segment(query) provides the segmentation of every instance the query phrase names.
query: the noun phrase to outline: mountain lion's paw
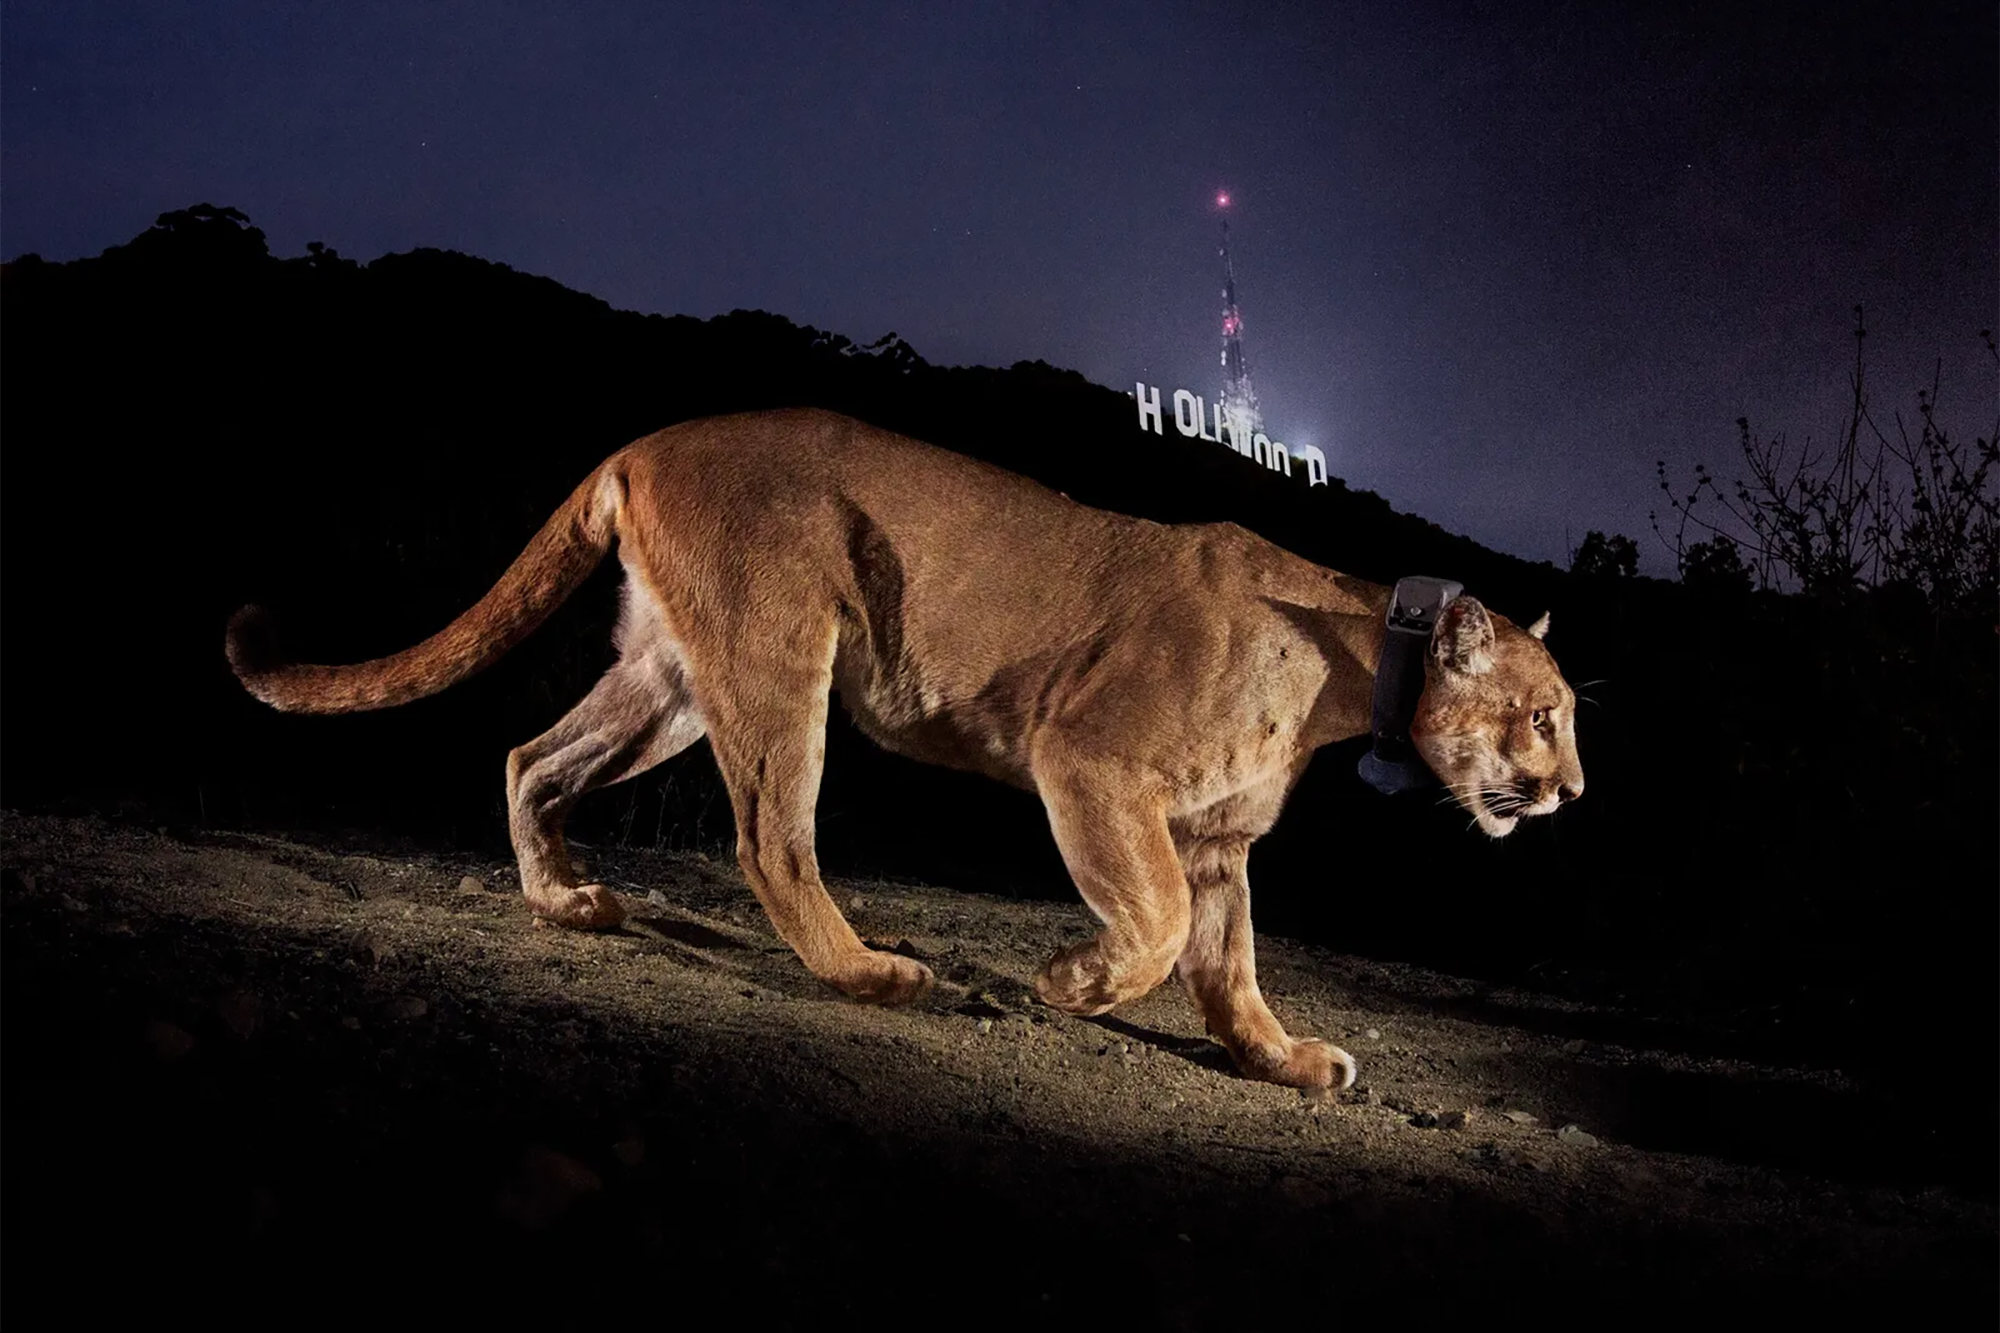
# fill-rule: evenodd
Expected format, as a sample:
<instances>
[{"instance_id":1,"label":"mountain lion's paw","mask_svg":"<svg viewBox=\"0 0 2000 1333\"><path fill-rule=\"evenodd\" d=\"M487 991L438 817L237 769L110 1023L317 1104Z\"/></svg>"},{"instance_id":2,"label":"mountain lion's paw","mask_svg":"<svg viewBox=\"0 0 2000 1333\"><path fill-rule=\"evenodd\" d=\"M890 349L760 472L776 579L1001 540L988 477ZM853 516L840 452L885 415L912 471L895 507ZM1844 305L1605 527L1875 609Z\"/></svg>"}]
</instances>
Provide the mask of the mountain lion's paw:
<instances>
[{"instance_id":1,"label":"mountain lion's paw","mask_svg":"<svg viewBox=\"0 0 2000 1333\"><path fill-rule=\"evenodd\" d=\"M839 990L859 1001L888 1006L902 1005L915 1001L930 990L934 980L931 970L923 964L898 954L866 950L844 957L825 979Z\"/></svg>"},{"instance_id":2,"label":"mountain lion's paw","mask_svg":"<svg viewBox=\"0 0 2000 1333\"><path fill-rule=\"evenodd\" d=\"M1063 949L1041 969L1034 981L1035 994L1044 1004L1064 1012L1083 1017L1095 1016L1111 1010L1120 998L1111 988L1101 953L1095 941L1089 941Z\"/></svg>"},{"instance_id":3,"label":"mountain lion's paw","mask_svg":"<svg viewBox=\"0 0 2000 1333\"><path fill-rule=\"evenodd\" d=\"M582 930L609 930L621 925L626 918L625 908L615 893L602 885L592 884L570 890L546 908L537 910L538 916L560 926Z\"/></svg>"},{"instance_id":4,"label":"mountain lion's paw","mask_svg":"<svg viewBox=\"0 0 2000 1333\"><path fill-rule=\"evenodd\" d=\"M1290 1087L1345 1089L1353 1084L1357 1067L1354 1058L1342 1049L1319 1039L1290 1040L1286 1050L1270 1046L1259 1046L1244 1052L1238 1059L1239 1067L1246 1077Z\"/></svg>"}]
</instances>

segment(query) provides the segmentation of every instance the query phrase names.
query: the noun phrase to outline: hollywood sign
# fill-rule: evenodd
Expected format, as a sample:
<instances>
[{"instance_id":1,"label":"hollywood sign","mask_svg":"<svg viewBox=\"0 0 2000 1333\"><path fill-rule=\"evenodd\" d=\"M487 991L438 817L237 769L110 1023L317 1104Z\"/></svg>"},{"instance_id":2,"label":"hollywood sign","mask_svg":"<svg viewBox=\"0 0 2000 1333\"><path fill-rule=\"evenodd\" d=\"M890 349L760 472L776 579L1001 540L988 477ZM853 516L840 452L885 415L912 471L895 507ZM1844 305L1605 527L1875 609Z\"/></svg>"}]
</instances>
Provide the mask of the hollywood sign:
<instances>
[{"instance_id":1,"label":"hollywood sign","mask_svg":"<svg viewBox=\"0 0 2000 1333\"><path fill-rule=\"evenodd\" d=\"M1175 427L1183 436L1221 444L1273 470L1290 477L1294 459L1304 465L1309 485L1327 485L1327 467L1324 453L1313 445L1286 445L1259 431L1242 428L1220 402L1210 406L1192 392L1180 388L1172 394ZM1140 428L1162 436L1165 430L1160 387L1137 382L1135 395Z\"/></svg>"}]
</instances>

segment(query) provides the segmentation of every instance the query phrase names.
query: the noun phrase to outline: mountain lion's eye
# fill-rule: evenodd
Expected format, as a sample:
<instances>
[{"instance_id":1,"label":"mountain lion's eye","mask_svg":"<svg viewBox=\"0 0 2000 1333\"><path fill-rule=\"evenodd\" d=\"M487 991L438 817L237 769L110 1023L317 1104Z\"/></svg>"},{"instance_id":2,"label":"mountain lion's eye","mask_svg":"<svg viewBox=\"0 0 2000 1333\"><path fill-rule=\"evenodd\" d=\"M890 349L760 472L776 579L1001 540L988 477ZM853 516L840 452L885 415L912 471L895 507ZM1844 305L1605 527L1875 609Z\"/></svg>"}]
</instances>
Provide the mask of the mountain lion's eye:
<instances>
[{"instance_id":1,"label":"mountain lion's eye","mask_svg":"<svg viewBox=\"0 0 2000 1333\"><path fill-rule=\"evenodd\" d=\"M1537 708L1531 713L1531 724L1538 729L1546 729L1549 722L1549 709Z\"/></svg>"}]
</instances>

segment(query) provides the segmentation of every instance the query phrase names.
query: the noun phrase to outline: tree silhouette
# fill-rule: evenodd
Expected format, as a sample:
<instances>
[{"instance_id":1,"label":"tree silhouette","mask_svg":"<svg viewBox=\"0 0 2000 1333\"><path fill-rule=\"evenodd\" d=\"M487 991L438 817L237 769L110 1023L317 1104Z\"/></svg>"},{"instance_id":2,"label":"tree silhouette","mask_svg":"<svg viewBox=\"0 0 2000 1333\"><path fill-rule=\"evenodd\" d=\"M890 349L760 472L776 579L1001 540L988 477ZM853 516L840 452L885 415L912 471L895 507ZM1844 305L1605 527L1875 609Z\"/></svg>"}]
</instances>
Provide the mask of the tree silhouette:
<instances>
[{"instance_id":1,"label":"tree silhouette","mask_svg":"<svg viewBox=\"0 0 2000 1333\"><path fill-rule=\"evenodd\" d=\"M1572 555L1570 569L1572 573L1589 577L1612 577L1633 578L1637 576L1638 549L1634 540L1621 534L1608 535L1592 529L1586 535L1582 543Z\"/></svg>"},{"instance_id":2,"label":"tree silhouette","mask_svg":"<svg viewBox=\"0 0 2000 1333\"><path fill-rule=\"evenodd\" d=\"M160 214L151 228L126 245L107 252L107 257L122 256L157 263L171 262L193 268L250 266L270 258L265 233L250 224L248 217L237 208L203 203Z\"/></svg>"},{"instance_id":3,"label":"tree silhouette","mask_svg":"<svg viewBox=\"0 0 2000 1333\"><path fill-rule=\"evenodd\" d=\"M1729 595L1738 595L1749 592L1753 583L1751 572L1743 560L1735 542L1725 535L1718 535L1708 541L1692 543L1681 553L1680 574L1683 583L1693 590Z\"/></svg>"}]
</instances>

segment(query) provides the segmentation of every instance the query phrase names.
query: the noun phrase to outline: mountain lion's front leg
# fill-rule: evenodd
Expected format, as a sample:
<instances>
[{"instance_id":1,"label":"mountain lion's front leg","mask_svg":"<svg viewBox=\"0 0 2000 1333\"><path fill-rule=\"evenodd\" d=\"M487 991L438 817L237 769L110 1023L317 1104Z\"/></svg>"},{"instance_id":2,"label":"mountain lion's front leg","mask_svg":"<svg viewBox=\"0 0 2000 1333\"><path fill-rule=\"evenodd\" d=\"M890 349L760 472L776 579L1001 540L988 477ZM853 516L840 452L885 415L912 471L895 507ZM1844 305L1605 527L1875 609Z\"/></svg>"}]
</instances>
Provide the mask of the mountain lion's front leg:
<instances>
[{"instance_id":1,"label":"mountain lion's front leg","mask_svg":"<svg viewBox=\"0 0 2000 1333\"><path fill-rule=\"evenodd\" d=\"M1170 974L1188 932L1189 895L1167 824L1164 799L1135 786L1130 768L1085 760L1056 741L1039 746L1033 774L1065 864L1083 898L1106 927L1096 938L1060 951L1039 973L1034 984L1039 997L1052 1007L1081 1016L1093 1016L1150 991Z\"/></svg>"},{"instance_id":2,"label":"mountain lion's front leg","mask_svg":"<svg viewBox=\"0 0 2000 1333\"><path fill-rule=\"evenodd\" d=\"M1185 948L1175 970L1202 1013L1208 1031L1223 1044L1245 1076L1293 1087L1351 1086L1355 1075L1355 1060L1343 1050L1320 1040L1291 1038L1265 1003L1256 980L1247 873L1248 837L1188 838L1181 843L1181 856L1192 891L1192 918Z\"/></svg>"}]
</instances>

